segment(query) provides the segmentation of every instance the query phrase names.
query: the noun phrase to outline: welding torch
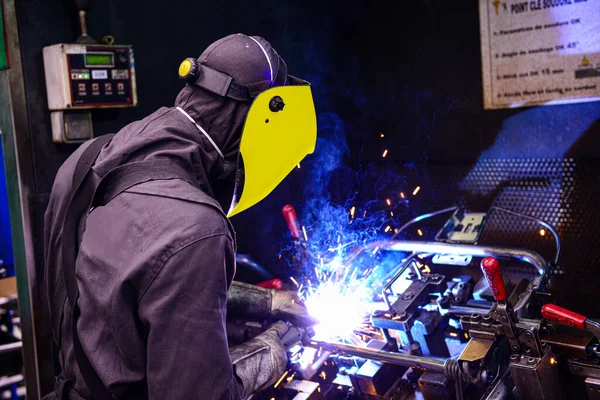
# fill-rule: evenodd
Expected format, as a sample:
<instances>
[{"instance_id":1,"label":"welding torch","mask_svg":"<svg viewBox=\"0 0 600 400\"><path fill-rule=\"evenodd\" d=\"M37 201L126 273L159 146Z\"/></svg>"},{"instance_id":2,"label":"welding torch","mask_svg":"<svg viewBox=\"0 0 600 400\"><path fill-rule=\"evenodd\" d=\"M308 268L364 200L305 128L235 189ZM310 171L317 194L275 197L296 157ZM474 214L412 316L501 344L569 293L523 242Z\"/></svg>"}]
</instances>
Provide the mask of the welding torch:
<instances>
[{"instance_id":1,"label":"welding torch","mask_svg":"<svg viewBox=\"0 0 600 400\"><path fill-rule=\"evenodd\" d=\"M315 333L313 328L309 327L303 328L294 326L288 322L285 323L289 326L288 331L281 337L280 341L284 348L288 351L295 346L299 344L305 345L309 344L311 340Z\"/></svg>"}]
</instances>

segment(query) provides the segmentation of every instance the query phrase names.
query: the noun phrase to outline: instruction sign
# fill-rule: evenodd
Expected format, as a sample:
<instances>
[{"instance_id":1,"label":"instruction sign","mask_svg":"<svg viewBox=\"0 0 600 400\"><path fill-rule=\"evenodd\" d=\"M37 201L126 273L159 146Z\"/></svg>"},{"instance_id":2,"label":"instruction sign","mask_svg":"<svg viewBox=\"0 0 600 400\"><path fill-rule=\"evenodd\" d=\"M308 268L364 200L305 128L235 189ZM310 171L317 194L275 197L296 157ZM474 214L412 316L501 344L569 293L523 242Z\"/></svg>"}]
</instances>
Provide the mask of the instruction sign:
<instances>
[{"instance_id":1,"label":"instruction sign","mask_svg":"<svg viewBox=\"0 0 600 400\"><path fill-rule=\"evenodd\" d=\"M484 98L484 109L508 108L535 105L562 104L567 103L600 100L600 0L536 0L530 1L508 0L480 0L480 20Z\"/></svg>"}]
</instances>

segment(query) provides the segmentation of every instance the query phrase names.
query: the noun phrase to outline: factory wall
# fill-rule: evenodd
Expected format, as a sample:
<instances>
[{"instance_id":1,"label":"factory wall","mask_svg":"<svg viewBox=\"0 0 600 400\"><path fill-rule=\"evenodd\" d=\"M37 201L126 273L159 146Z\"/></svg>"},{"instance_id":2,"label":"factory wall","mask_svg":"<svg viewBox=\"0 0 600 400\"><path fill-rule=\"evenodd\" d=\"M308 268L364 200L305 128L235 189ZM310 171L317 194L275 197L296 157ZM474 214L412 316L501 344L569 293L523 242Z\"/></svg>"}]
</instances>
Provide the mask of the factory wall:
<instances>
[{"instance_id":1,"label":"factory wall","mask_svg":"<svg viewBox=\"0 0 600 400\"><path fill-rule=\"evenodd\" d=\"M490 111L483 111L477 1L426 0L409 2L373 1L211 1L96 1L89 13L89 29L92 36L114 35L116 43L134 45L139 104L135 109L101 110L93 113L95 135L111 133L165 105L171 105L183 84L177 77L177 67L183 58L197 55L215 39L238 31L267 38L287 61L291 73L312 81L320 128L318 149L265 202L234 219L240 250L269 268L282 268L276 257L286 240L286 227L279 210L285 203L295 204L301 219L308 218L307 200L315 196L343 205L384 199L401 190L411 193L416 186L424 188L396 222L454 201L454 193L437 184L449 176L456 184L469 178L475 164L487 159L558 159L572 157L595 161L600 155L600 103ZM42 268L42 217L56 171L76 146L52 144L42 59L43 46L75 40L78 35L77 16L71 1L18 0L17 4L36 180L35 192L29 200L33 211L37 267Z\"/></svg>"}]
</instances>

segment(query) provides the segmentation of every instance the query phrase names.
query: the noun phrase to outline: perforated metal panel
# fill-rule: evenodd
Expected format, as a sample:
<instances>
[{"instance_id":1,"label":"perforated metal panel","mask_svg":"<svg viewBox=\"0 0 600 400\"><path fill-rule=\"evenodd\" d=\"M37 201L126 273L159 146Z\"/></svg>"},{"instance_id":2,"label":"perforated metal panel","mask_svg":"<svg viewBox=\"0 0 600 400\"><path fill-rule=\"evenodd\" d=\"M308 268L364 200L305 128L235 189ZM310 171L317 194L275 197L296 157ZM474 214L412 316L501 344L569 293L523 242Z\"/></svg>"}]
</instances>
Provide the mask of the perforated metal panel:
<instances>
[{"instance_id":1,"label":"perforated metal panel","mask_svg":"<svg viewBox=\"0 0 600 400\"><path fill-rule=\"evenodd\" d=\"M475 196L492 197L492 206L506 209L540 219L548 223L560 232L564 232L563 228L569 226L568 211L565 200L572 191L576 162L572 159L516 159L496 160L480 161L460 184L460 188L470 197ZM536 222L497 210L493 210L488 216L488 221L480 242L484 244L499 244L511 246L525 247L536 250L547 259L554 259L556 248L556 242L550 231ZM563 268L557 267L555 273L564 273Z\"/></svg>"},{"instance_id":2,"label":"perforated metal panel","mask_svg":"<svg viewBox=\"0 0 600 400\"><path fill-rule=\"evenodd\" d=\"M588 305L590 309L599 309L589 300L598 294L597 282L600 275L600 162L593 160L571 159L488 159L479 161L471 169L464 166L437 166L430 169L432 188L443 200L443 206L454 203L473 211L484 211L493 206L504 208L541 219L555 227L562 241L562 251L558 265L553 271L555 275L553 284L558 288L556 294L560 302L573 302L573 308ZM541 233L542 225L494 210L491 214L479 243L529 248L538 252L546 259L553 259L555 250L554 238L546 229ZM600 310L594 314L600 315Z\"/></svg>"},{"instance_id":3,"label":"perforated metal panel","mask_svg":"<svg viewBox=\"0 0 600 400\"><path fill-rule=\"evenodd\" d=\"M515 159L497 160L493 159L479 161L458 186L463 195L461 201L467 205L475 198L488 197L491 201L490 205L507 209L544 220L556 229L563 242L563 252L555 273L583 277L600 275L600 270L596 267L600 262L600 213L598 201L598 190L600 182L600 168L597 162L585 160L565 159ZM500 244L530 248L537 251L546 258L552 259L555 251L555 242L553 236L539 224L497 211L490 213L481 243L488 244Z\"/></svg>"}]
</instances>

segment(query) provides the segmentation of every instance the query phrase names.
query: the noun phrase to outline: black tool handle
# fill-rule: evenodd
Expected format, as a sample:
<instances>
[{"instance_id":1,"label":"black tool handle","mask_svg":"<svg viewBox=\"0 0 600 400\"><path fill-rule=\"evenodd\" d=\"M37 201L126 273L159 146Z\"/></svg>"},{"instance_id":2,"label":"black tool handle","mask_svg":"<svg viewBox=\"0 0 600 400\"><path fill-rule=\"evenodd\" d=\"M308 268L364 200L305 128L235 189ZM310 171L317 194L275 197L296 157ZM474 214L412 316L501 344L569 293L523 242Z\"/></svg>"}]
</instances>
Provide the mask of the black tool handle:
<instances>
[{"instance_id":1,"label":"black tool handle","mask_svg":"<svg viewBox=\"0 0 600 400\"><path fill-rule=\"evenodd\" d=\"M281 342L285 349L288 350L298 344L302 342L302 339L305 333L304 329L291 326L281 339Z\"/></svg>"}]
</instances>

